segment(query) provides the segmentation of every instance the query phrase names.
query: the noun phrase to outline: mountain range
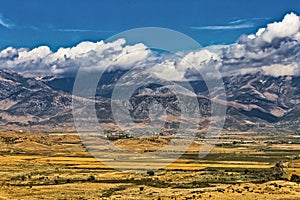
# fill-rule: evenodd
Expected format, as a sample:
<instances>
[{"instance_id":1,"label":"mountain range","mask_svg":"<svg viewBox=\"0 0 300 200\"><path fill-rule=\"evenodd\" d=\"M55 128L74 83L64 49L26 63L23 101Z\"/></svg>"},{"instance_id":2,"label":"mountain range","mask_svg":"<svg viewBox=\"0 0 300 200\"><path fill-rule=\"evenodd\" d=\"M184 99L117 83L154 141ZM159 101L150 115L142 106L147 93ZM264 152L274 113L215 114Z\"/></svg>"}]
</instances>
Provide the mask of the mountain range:
<instances>
[{"instance_id":1,"label":"mountain range","mask_svg":"<svg viewBox=\"0 0 300 200\"><path fill-rule=\"evenodd\" d=\"M245 130L254 129L258 127L267 127L279 129L289 129L295 131L299 130L300 92L300 77L296 76L282 76L276 77L258 72L241 75L223 77L224 84L227 98L227 114L224 129ZM17 127L21 129L58 129L62 130L67 129L74 130L72 111L72 91L75 77L71 77L57 78L53 77L33 78L27 78L15 72L8 70L0 69L0 127L5 130ZM149 118L149 109L147 106L154 99L165 107L168 112L175 116L180 112L176 95L171 92L168 87L157 84L150 84L140 88L131 96L130 101L131 105L130 112L133 119L138 123L145 123ZM114 122L112 113L110 100L115 84L127 71L118 70L105 73L100 80L97 88L95 100L98 120L104 123ZM189 82L197 96L198 101L201 114L209 117L210 107L210 100L207 87L203 80L194 80ZM177 83L184 86L182 81Z\"/></svg>"}]
</instances>

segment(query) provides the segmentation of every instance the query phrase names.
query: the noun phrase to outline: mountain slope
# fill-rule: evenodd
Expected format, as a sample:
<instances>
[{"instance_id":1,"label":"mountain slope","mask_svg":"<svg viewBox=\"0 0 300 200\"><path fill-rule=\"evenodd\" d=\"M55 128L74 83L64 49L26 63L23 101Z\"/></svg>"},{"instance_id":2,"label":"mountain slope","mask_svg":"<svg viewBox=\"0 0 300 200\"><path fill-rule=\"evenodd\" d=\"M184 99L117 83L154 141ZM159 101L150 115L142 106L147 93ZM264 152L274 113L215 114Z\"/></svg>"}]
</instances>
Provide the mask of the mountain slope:
<instances>
[{"instance_id":1,"label":"mountain slope","mask_svg":"<svg viewBox=\"0 0 300 200\"><path fill-rule=\"evenodd\" d=\"M62 115L66 113L71 111L71 96L58 91L54 90L42 82L38 80L31 78L26 78L18 74L11 71L5 70L0 70L0 107L1 119L2 123L14 124L21 125L25 125L38 123L47 120L52 117Z\"/></svg>"},{"instance_id":2,"label":"mountain slope","mask_svg":"<svg viewBox=\"0 0 300 200\"><path fill-rule=\"evenodd\" d=\"M260 73L227 77L224 77L224 81L228 103L227 116L225 128L244 130L258 126L257 124L267 124L271 126L277 126L295 129L299 129L300 91L300 77L284 76L279 77L267 76ZM54 79L53 77L41 79L27 78L8 70L0 70L0 124L3 126L11 125L24 126L38 126L47 125L64 127L65 126L73 126L73 121L71 104L72 98L71 94L74 78L66 78ZM147 122L149 119L149 110L148 106L153 101L160 102L167 110L169 114L176 115L180 113L176 96L168 90L168 86L164 86L157 84L150 84L138 89L130 99L131 108L130 109L131 117L138 122ZM96 102L97 116L101 122L113 122L113 117L111 109L110 97L115 84L125 72L123 71L105 73L98 86ZM208 93L207 88L204 82L200 80L194 80L189 83L198 95L201 114L208 116L210 108L210 100L206 97ZM178 84L185 86L186 83L182 83L178 82Z\"/></svg>"}]
</instances>

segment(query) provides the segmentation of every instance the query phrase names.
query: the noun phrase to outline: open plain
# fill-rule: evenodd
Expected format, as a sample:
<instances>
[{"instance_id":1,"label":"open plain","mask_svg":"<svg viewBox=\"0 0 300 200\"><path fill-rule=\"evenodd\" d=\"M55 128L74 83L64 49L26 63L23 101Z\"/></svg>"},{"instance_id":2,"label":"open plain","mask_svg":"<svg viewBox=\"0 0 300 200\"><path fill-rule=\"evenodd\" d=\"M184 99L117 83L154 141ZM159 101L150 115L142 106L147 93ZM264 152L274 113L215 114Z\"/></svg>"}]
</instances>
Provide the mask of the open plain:
<instances>
[{"instance_id":1,"label":"open plain","mask_svg":"<svg viewBox=\"0 0 300 200\"><path fill-rule=\"evenodd\" d=\"M198 154L202 139L197 138L187 151L176 161L156 171L147 170L131 171L140 165L134 161L119 164L124 167L122 171L117 171L95 159L86 149L77 135L59 133L53 134L10 132L2 132L0 136L0 154L1 158L0 179L0 199L250 199L299 199L300 193L299 177L300 173L300 136L292 134L282 134L278 135L262 134L251 132L224 132L215 148L204 158L199 159ZM135 147L141 153L146 150L156 150L161 143L166 144L170 138L166 136L154 136L146 138L133 138L114 140L115 145L122 149L130 148L133 152Z\"/></svg>"}]
</instances>

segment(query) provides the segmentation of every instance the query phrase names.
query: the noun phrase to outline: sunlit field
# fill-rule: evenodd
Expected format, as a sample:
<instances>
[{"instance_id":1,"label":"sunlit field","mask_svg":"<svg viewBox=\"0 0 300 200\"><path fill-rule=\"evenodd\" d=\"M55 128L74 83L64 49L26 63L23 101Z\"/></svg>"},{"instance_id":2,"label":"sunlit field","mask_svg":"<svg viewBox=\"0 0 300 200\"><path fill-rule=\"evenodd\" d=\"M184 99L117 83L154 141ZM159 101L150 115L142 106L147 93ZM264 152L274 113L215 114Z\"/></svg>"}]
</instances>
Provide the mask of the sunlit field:
<instances>
[{"instance_id":1,"label":"sunlit field","mask_svg":"<svg viewBox=\"0 0 300 200\"><path fill-rule=\"evenodd\" d=\"M125 163L121 161L120 165L124 171L118 171L102 163L90 155L81 143L78 136L69 134L36 134L7 132L0 135L1 140L1 166L0 170L1 192L0 199L128 199L132 198L149 199L229 199L237 198L242 199L298 199L300 192L299 183L290 180L293 174L300 175L300 161L299 157L300 151L300 144L293 144L287 149L288 143L269 145L270 136L259 136L260 140L253 139L249 142L249 134L253 138L254 133L239 133L223 134L219 144L204 159L199 159L198 152L201 141L196 139L192 146L177 160L161 169L154 171L145 168L138 171L131 170L139 167L139 163L134 161ZM138 138L117 140L113 142L120 147L129 145L138 149L142 150ZM285 140L287 141L294 135L286 135ZM157 140L164 140L164 137L156 137ZM155 146L155 141L152 137L152 145ZM225 143L231 138L232 143ZM233 135L238 138L232 139Z\"/></svg>"}]
</instances>

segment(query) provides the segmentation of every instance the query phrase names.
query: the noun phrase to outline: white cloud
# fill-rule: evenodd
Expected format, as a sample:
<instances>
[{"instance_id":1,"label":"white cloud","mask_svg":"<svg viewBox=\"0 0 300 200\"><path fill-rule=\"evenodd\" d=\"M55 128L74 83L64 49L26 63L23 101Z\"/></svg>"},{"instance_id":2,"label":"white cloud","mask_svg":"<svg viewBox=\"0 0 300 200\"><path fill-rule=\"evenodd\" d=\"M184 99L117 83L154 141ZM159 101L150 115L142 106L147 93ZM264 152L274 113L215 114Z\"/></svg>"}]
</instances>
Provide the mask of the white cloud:
<instances>
[{"instance_id":1,"label":"white cloud","mask_svg":"<svg viewBox=\"0 0 300 200\"><path fill-rule=\"evenodd\" d=\"M113 32L115 31L102 30L86 29L79 29L69 28L65 28L63 29L53 29L53 31L62 32L93 32L98 33L109 32Z\"/></svg>"},{"instance_id":2,"label":"white cloud","mask_svg":"<svg viewBox=\"0 0 300 200\"><path fill-rule=\"evenodd\" d=\"M4 60L4 61L13 59L14 57L18 55L18 50L12 47L9 47L5 49L0 52L0 60Z\"/></svg>"},{"instance_id":3,"label":"white cloud","mask_svg":"<svg viewBox=\"0 0 300 200\"><path fill-rule=\"evenodd\" d=\"M179 81L184 79L185 69L179 68L176 62L168 60L165 61L156 65L151 68L151 70L158 78L162 79L175 81Z\"/></svg>"},{"instance_id":4,"label":"white cloud","mask_svg":"<svg viewBox=\"0 0 300 200\"><path fill-rule=\"evenodd\" d=\"M77 71L79 67L81 67L86 70L102 70L108 67L126 69L131 67L138 62L146 62L147 58L151 56L151 52L144 44L125 45L125 39L120 39L110 43L106 43L102 41L98 42L81 42L76 46L69 48L59 48L56 52L52 52L48 46L41 46L31 50L27 49L17 49L10 47L1 51L0 54L0 68L8 68L22 73L28 76L40 75L59 74L73 73Z\"/></svg>"},{"instance_id":5,"label":"white cloud","mask_svg":"<svg viewBox=\"0 0 300 200\"><path fill-rule=\"evenodd\" d=\"M287 14L281 22L276 22L269 24L268 25L266 29L262 30L258 33L257 32L257 36L262 38L265 41L269 43L270 43L276 38L282 38L289 37L294 38L295 34L296 34L299 32L300 26L300 21L299 17L295 14L293 13L289 13L291 14Z\"/></svg>"},{"instance_id":6,"label":"white cloud","mask_svg":"<svg viewBox=\"0 0 300 200\"><path fill-rule=\"evenodd\" d=\"M236 74L253 73L260 71L266 74L274 76L289 75L300 75L300 24L299 17L295 14L291 13L286 15L282 21L269 24L266 28L259 29L256 34L246 35L242 35L237 42L231 45L222 45L212 46L192 52L179 52L180 57L174 55L162 54L156 52L152 52L148 47L141 43L133 45L126 45L126 41L122 39L107 43L103 41L95 42L82 42L73 47L67 48L61 48L54 52L47 46L41 46L30 50L22 48L18 49L10 47L0 51L0 68L9 68L28 76L57 75L74 74L80 67L87 71L104 70L109 66L110 70L117 69L130 69L136 66L145 66L151 69L158 77L170 80L182 80L186 78L194 79L199 73L206 78L214 78L216 70L221 70L223 75ZM232 22L229 26L239 25L245 20Z\"/></svg>"},{"instance_id":7,"label":"white cloud","mask_svg":"<svg viewBox=\"0 0 300 200\"><path fill-rule=\"evenodd\" d=\"M201 26L194 26L190 27L191 29L200 30L230 30L243 29L247 29L252 28L256 26L256 22L268 19L270 18L251 18L249 19L239 19L232 21L227 24L221 25Z\"/></svg>"},{"instance_id":8,"label":"white cloud","mask_svg":"<svg viewBox=\"0 0 300 200\"><path fill-rule=\"evenodd\" d=\"M266 28L261 28L254 34L246 35L242 35L239 39L237 43L230 45L224 49L224 52L222 57L224 74L233 72L238 73L262 71L262 72L272 76L291 75L293 74L298 75L300 59L300 17L293 13L290 13L285 16L281 22L276 22L268 24Z\"/></svg>"},{"instance_id":9,"label":"white cloud","mask_svg":"<svg viewBox=\"0 0 300 200\"><path fill-rule=\"evenodd\" d=\"M257 43L261 42L272 43L274 39L287 38L291 38L295 39L299 33L300 27L300 18L294 13L290 13L285 15L282 21L268 24L266 28L261 28L254 34L248 35L248 39L253 40Z\"/></svg>"},{"instance_id":10,"label":"white cloud","mask_svg":"<svg viewBox=\"0 0 300 200\"><path fill-rule=\"evenodd\" d=\"M188 79L192 79L195 77L199 77L199 73L203 77L211 79L216 77L215 74L216 70L219 70L220 65L217 63L220 63L220 58L218 54L212 52L205 49L200 49L200 50L187 53L187 54L182 57L177 57L175 56L155 65L151 69L155 75L163 79L175 81L180 81Z\"/></svg>"},{"instance_id":11,"label":"white cloud","mask_svg":"<svg viewBox=\"0 0 300 200\"><path fill-rule=\"evenodd\" d=\"M277 77L278 76L295 75L299 75L299 68L297 64L293 63L294 64L284 65L279 64L275 64L268 66L263 66L262 68L262 72L263 70L264 74L273 76Z\"/></svg>"},{"instance_id":12,"label":"white cloud","mask_svg":"<svg viewBox=\"0 0 300 200\"><path fill-rule=\"evenodd\" d=\"M109 70L120 69L130 69L136 66L145 66L151 69L154 74L161 78L169 80L183 80L187 71L192 68L200 70L204 73L207 73L215 69L213 68L204 68L211 60L218 60L220 59L217 53L213 53L206 49L192 52L185 54L181 52L181 58L175 55L161 54L156 54L143 44L139 43L134 45L126 45L126 42L123 38L106 44L104 41L94 42L82 42L73 47L67 48L59 48L56 52L52 52L48 46L42 46L32 49L17 49L10 47L0 51L0 68L9 68L19 72L26 76L65 75L75 73L80 67L87 71L103 70L109 67ZM222 47L217 47L210 47L214 51L220 53Z\"/></svg>"},{"instance_id":13,"label":"white cloud","mask_svg":"<svg viewBox=\"0 0 300 200\"><path fill-rule=\"evenodd\" d=\"M220 59L218 55L215 53L213 53L205 49L194 52L191 52L186 55L186 57L185 55L181 61L181 64L184 65L185 65L189 63L194 66L197 67L198 65L198 67L205 63L209 62L211 60L218 60Z\"/></svg>"},{"instance_id":14,"label":"white cloud","mask_svg":"<svg viewBox=\"0 0 300 200\"><path fill-rule=\"evenodd\" d=\"M249 23L254 23L256 21L263 21L269 19L268 17L261 18L259 17L254 17L256 18L244 19L239 19L229 22L229 24L234 24Z\"/></svg>"},{"instance_id":15,"label":"white cloud","mask_svg":"<svg viewBox=\"0 0 300 200\"><path fill-rule=\"evenodd\" d=\"M43 59L47 56L52 53L49 47L45 46L42 46L35 48L29 51L22 51L18 52L18 59L16 60L16 64L20 64L28 62L36 63L37 62L42 62Z\"/></svg>"},{"instance_id":16,"label":"white cloud","mask_svg":"<svg viewBox=\"0 0 300 200\"><path fill-rule=\"evenodd\" d=\"M191 27L191 29L200 30L229 30L242 29L253 28L255 25L251 23L246 23L242 24L226 25L207 26L197 26L199 27L195 26Z\"/></svg>"},{"instance_id":17,"label":"white cloud","mask_svg":"<svg viewBox=\"0 0 300 200\"><path fill-rule=\"evenodd\" d=\"M15 26L10 20L5 17L0 13L0 25L4 27L9 29Z\"/></svg>"}]
</instances>

